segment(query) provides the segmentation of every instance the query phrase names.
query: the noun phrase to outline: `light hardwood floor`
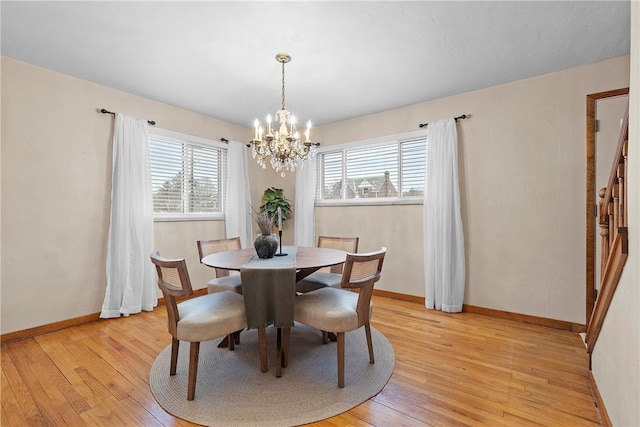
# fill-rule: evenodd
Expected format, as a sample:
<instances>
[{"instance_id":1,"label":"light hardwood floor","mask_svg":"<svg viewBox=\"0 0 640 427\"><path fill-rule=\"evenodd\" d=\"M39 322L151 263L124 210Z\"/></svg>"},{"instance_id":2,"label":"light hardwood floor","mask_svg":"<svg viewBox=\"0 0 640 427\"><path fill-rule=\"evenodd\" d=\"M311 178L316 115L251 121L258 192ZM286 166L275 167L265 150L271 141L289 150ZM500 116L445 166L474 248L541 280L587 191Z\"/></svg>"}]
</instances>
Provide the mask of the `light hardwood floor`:
<instances>
[{"instance_id":1,"label":"light hardwood floor","mask_svg":"<svg viewBox=\"0 0 640 427\"><path fill-rule=\"evenodd\" d=\"M375 307L372 324L390 340L396 352L396 364L392 379L378 395L348 412L312 425L317 426L593 426L601 425L587 383L587 358L585 348L579 336L574 333L469 313L449 314L427 310L419 304L374 296ZM155 402L148 385L148 374L155 357L170 343L164 306L153 311L124 318L98 321L57 332L3 345L1 349L1 426L186 426L191 424L168 414Z\"/></svg>"}]
</instances>

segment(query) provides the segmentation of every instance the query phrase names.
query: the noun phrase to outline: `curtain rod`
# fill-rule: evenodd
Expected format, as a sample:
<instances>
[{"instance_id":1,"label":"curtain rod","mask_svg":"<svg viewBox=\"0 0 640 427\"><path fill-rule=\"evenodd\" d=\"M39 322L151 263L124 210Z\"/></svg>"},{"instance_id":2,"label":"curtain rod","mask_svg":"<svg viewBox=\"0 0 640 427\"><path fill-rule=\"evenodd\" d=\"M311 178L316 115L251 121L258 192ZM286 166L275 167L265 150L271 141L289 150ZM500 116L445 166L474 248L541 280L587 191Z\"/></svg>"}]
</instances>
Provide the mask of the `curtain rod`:
<instances>
[{"instance_id":1,"label":"curtain rod","mask_svg":"<svg viewBox=\"0 0 640 427\"><path fill-rule=\"evenodd\" d=\"M99 110L100 113L107 114L115 115L116 114L103 108ZM229 140L221 136L220 141L226 144L228 144ZM148 124L154 126L156 125L156 122L151 120L147 120Z\"/></svg>"},{"instance_id":2,"label":"curtain rod","mask_svg":"<svg viewBox=\"0 0 640 427\"><path fill-rule=\"evenodd\" d=\"M98 111L101 113L106 114L110 114L115 116L115 113L107 110L103 108ZM151 120L149 120L146 122L150 125L155 126L156 124L156 122Z\"/></svg>"},{"instance_id":3,"label":"curtain rod","mask_svg":"<svg viewBox=\"0 0 640 427\"><path fill-rule=\"evenodd\" d=\"M465 119L469 117L470 117L470 115L464 114L461 115L457 117L454 117L454 119L456 122L460 119ZM428 125L428 123L423 123L418 125L420 126L418 127L422 128Z\"/></svg>"}]
</instances>

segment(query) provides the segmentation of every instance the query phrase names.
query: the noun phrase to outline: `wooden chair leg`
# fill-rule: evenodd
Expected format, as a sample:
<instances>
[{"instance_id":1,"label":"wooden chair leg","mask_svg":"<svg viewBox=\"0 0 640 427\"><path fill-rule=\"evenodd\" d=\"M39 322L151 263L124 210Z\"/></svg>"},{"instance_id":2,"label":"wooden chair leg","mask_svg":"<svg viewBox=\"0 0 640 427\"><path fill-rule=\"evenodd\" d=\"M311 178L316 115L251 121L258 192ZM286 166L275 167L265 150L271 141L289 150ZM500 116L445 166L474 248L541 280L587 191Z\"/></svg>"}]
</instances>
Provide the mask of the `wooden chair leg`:
<instances>
[{"instance_id":1,"label":"wooden chair leg","mask_svg":"<svg viewBox=\"0 0 640 427\"><path fill-rule=\"evenodd\" d=\"M368 348L370 360L370 363L373 364L375 363L373 348L371 333L370 325L371 324L367 323L363 326L365 326L365 330Z\"/></svg>"},{"instance_id":2,"label":"wooden chair leg","mask_svg":"<svg viewBox=\"0 0 640 427\"><path fill-rule=\"evenodd\" d=\"M282 363L282 367L285 368L288 366L288 360L290 344L290 339L291 327L285 327L283 331L283 344Z\"/></svg>"},{"instance_id":3,"label":"wooden chair leg","mask_svg":"<svg viewBox=\"0 0 640 427\"><path fill-rule=\"evenodd\" d=\"M179 346L179 340L172 336L171 362L170 363L170 375L172 376L176 374L177 362Z\"/></svg>"},{"instance_id":4,"label":"wooden chair leg","mask_svg":"<svg viewBox=\"0 0 640 427\"><path fill-rule=\"evenodd\" d=\"M236 342L235 341L235 333L232 333L227 336L229 349L231 351L233 351L235 347Z\"/></svg>"},{"instance_id":5,"label":"wooden chair leg","mask_svg":"<svg viewBox=\"0 0 640 427\"><path fill-rule=\"evenodd\" d=\"M187 400L190 401L194 399L195 395L196 382L198 365L199 352L200 342L192 342L190 346L190 357L189 366L188 383Z\"/></svg>"},{"instance_id":6,"label":"wooden chair leg","mask_svg":"<svg viewBox=\"0 0 640 427\"><path fill-rule=\"evenodd\" d=\"M240 331L237 331L232 334L226 336L222 339L218 345L218 348L223 348L230 347L229 340L233 337L234 341L236 345L240 343L240 334L243 330L238 330Z\"/></svg>"},{"instance_id":7,"label":"wooden chair leg","mask_svg":"<svg viewBox=\"0 0 640 427\"><path fill-rule=\"evenodd\" d=\"M258 330L259 343L260 355L261 370L263 373L268 371L267 347L266 331L266 327L259 327Z\"/></svg>"},{"instance_id":8,"label":"wooden chair leg","mask_svg":"<svg viewBox=\"0 0 640 427\"><path fill-rule=\"evenodd\" d=\"M276 352L276 376L277 378L281 377L282 373L282 328L277 326Z\"/></svg>"},{"instance_id":9,"label":"wooden chair leg","mask_svg":"<svg viewBox=\"0 0 640 427\"><path fill-rule=\"evenodd\" d=\"M338 377L338 388L344 388L344 372L345 342L345 332L337 332L337 359Z\"/></svg>"},{"instance_id":10,"label":"wooden chair leg","mask_svg":"<svg viewBox=\"0 0 640 427\"><path fill-rule=\"evenodd\" d=\"M327 344L328 342L328 332L326 331L322 331L322 344Z\"/></svg>"}]
</instances>

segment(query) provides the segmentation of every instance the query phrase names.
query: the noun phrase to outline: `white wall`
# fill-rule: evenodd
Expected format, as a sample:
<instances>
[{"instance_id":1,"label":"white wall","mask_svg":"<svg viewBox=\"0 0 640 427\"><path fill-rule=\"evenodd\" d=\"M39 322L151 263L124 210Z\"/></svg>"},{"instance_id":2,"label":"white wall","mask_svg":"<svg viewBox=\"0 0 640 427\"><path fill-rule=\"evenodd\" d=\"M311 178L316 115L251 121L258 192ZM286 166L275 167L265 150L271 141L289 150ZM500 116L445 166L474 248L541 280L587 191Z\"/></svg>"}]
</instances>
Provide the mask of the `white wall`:
<instances>
[{"instance_id":1,"label":"white wall","mask_svg":"<svg viewBox=\"0 0 640 427\"><path fill-rule=\"evenodd\" d=\"M316 134L324 146L417 130L418 124L467 113L472 117L458 122L462 213L465 232L467 274L465 304L584 324L585 320L585 102L586 94L627 87L629 82L629 57L622 57L603 62L537 77L317 128ZM388 249L383 276L376 288L424 297L424 280L422 256L422 210L420 206L385 206L381 207L317 207L316 235L340 233L360 236L361 251L375 249L384 244Z\"/></svg>"},{"instance_id":2,"label":"white wall","mask_svg":"<svg viewBox=\"0 0 640 427\"><path fill-rule=\"evenodd\" d=\"M250 134L248 130L221 121L114 90L7 58L2 58L2 220L1 333L6 333L100 312L106 286L105 251L110 207L112 116L97 113L100 108L155 120L159 127L215 140L221 138L246 140ZM196 240L202 238L220 238L225 236L224 221L200 221L196 222L155 223L156 248L165 256L186 257L195 288L203 287L207 279L213 276L212 270L198 263Z\"/></svg>"},{"instance_id":3,"label":"white wall","mask_svg":"<svg viewBox=\"0 0 640 427\"><path fill-rule=\"evenodd\" d=\"M467 247L467 304L584 324L584 194L585 94L628 86L629 58L625 57L318 128L315 133L323 146L415 130L418 123L466 113L473 116L459 123L463 217ZM108 227L112 118L95 112L99 107L156 120L159 127L216 140L222 137L244 141L251 130L5 58L2 62L2 305L2 334L98 312L105 292L104 251ZM423 297L421 208L417 206L387 206L374 209L317 207L317 234L359 234L362 252L385 244L389 249L381 289ZM198 265L195 244L197 238L215 238L224 235L224 222L156 223L156 247L166 256L186 256L196 288L211 275L209 268ZM263 170L249 159L253 206L257 206L263 190L272 185L282 187L294 203L294 174L282 178L269 169ZM293 221L285 225L285 245L293 242Z\"/></svg>"},{"instance_id":4,"label":"white wall","mask_svg":"<svg viewBox=\"0 0 640 427\"><path fill-rule=\"evenodd\" d=\"M592 370L611 422L615 426L640 426L640 240L640 156L640 63L640 3L631 1L631 51L629 145L628 151L629 159L628 181L630 185L628 196L628 209L629 255L619 283L592 355Z\"/></svg>"}]
</instances>

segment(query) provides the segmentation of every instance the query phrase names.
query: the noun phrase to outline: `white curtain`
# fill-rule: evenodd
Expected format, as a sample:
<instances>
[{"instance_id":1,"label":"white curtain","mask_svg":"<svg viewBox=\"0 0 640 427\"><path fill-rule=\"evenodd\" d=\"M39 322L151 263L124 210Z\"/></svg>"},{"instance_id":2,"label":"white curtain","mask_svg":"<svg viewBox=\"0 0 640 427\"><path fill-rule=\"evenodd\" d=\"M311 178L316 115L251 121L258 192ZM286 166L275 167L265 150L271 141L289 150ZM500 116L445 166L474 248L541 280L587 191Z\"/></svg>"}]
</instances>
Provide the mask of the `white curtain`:
<instances>
[{"instance_id":1,"label":"white curtain","mask_svg":"<svg viewBox=\"0 0 640 427\"><path fill-rule=\"evenodd\" d=\"M296 246L315 246L315 224L314 209L317 174L317 158L315 157L306 161L304 166L297 169L296 176L295 195L296 211L294 215L294 241Z\"/></svg>"},{"instance_id":2,"label":"white curtain","mask_svg":"<svg viewBox=\"0 0 640 427\"><path fill-rule=\"evenodd\" d=\"M463 230L460 209L457 144L457 132L455 120L451 118L428 124L427 135L427 155L425 179L424 226L425 285L426 289L425 306L430 309L436 309L448 312L461 312L464 298L465 278L465 255Z\"/></svg>"},{"instance_id":3,"label":"white curtain","mask_svg":"<svg viewBox=\"0 0 640 427\"><path fill-rule=\"evenodd\" d=\"M250 191L247 156L247 149L245 144L234 141L229 141L229 146L227 154L227 162L228 168L227 175L225 215L226 235L228 238L235 237L240 237L242 248L252 247L253 243L250 210Z\"/></svg>"},{"instance_id":4,"label":"white curtain","mask_svg":"<svg viewBox=\"0 0 640 427\"><path fill-rule=\"evenodd\" d=\"M113 142L111 210L106 262L107 286L100 318L111 318L152 310L157 304L157 292L155 280L155 270L150 260L150 255L154 248L153 221L153 206L148 143L147 121L116 113L115 118Z\"/></svg>"}]
</instances>

